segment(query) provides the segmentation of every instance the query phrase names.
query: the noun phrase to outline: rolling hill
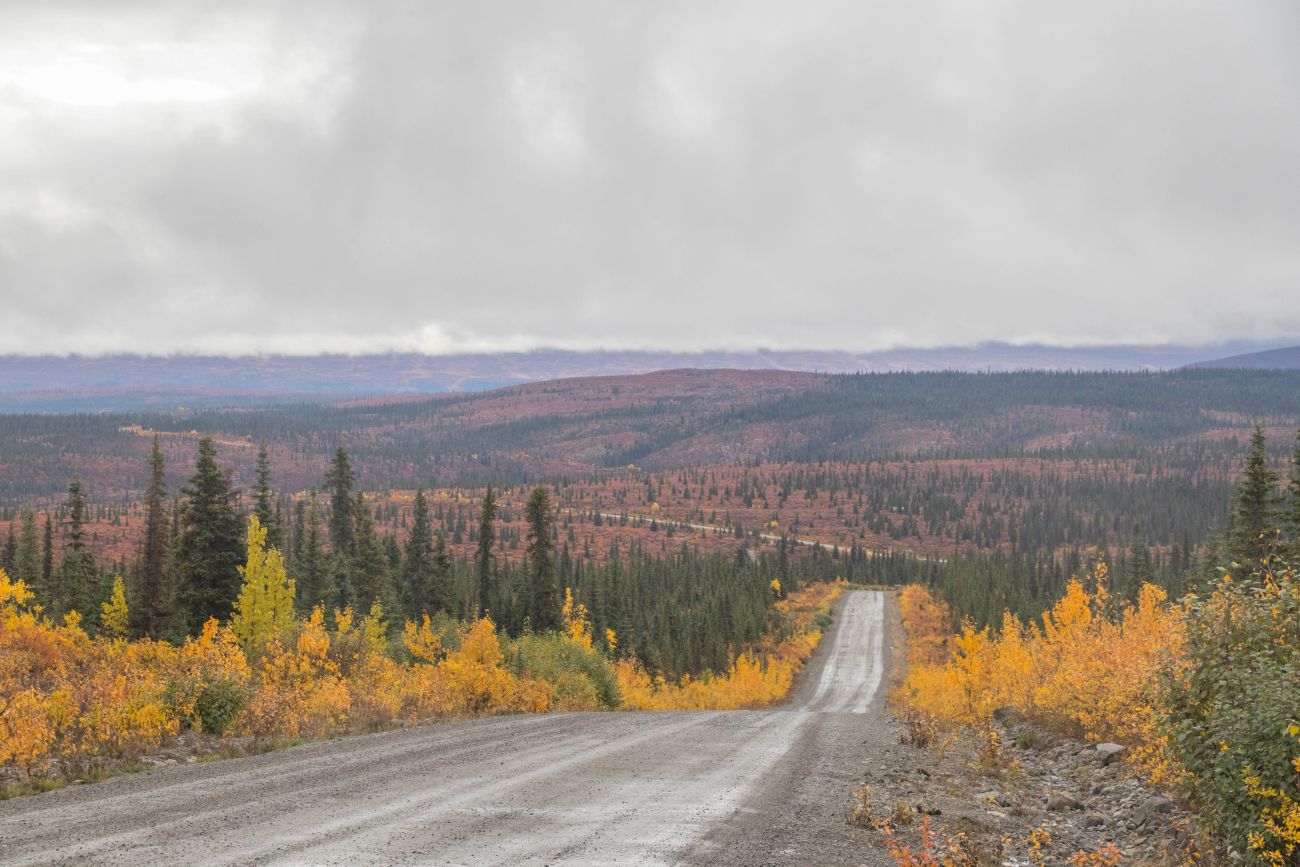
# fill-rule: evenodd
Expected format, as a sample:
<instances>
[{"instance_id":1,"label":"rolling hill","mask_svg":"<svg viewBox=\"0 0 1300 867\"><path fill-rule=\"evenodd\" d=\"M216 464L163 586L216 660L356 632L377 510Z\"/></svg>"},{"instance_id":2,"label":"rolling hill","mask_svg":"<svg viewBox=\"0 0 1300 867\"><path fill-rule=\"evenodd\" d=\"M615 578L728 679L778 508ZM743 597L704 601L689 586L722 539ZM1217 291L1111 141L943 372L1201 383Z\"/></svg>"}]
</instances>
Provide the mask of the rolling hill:
<instances>
[{"instance_id":1,"label":"rolling hill","mask_svg":"<svg viewBox=\"0 0 1300 867\"><path fill-rule=\"evenodd\" d=\"M1190 368L1209 369L1300 370L1300 345L1234 355L1187 365Z\"/></svg>"}]
</instances>

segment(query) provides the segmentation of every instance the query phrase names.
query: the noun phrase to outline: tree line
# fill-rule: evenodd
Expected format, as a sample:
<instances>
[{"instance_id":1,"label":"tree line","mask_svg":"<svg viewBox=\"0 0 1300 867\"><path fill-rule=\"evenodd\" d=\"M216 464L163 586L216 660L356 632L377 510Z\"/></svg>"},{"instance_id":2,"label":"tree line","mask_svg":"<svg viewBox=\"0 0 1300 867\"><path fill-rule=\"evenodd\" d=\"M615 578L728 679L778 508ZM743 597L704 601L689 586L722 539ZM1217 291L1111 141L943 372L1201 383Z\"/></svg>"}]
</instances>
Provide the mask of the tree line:
<instances>
[{"instance_id":1,"label":"tree line","mask_svg":"<svg viewBox=\"0 0 1300 867\"><path fill-rule=\"evenodd\" d=\"M1158 585L1173 599L1212 588L1224 573L1248 574L1276 556L1300 557L1300 431L1296 436L1285 473L1274 461L1263 429L1255 427L1243 462L1240 481L1226 506L1226 519L1199 549L1187 540L1161 548L1149 547L1136 532L1130 544L1086 550L1076 546L1057 553L1013 548L1007 551L979 552L955 556L940 564L917 562L904 564L908 582L923 583L938 591L960 620L968 618L979 626L998 624L1005 610L1027 620L1039 617L1062 596L1070 579L1089 570L1090 560L1107 560L1111 595L1117 604L1135 601L1143 583Z\"/></svg>"},{"instance_id":2,"label":"tree line","mask_svg":"<svg viewBox=\"0 0 1300 867\"><path fill-rule=\"evenodd\" d=\"M453 558L443 530L436 529L427 493L416 489L406 538L378 532L372 505L358 488L351 458L338 447L320 490L288 499L277 494L266 448L259 451L255 481L245 501L219 463L216 442L207 436L199 441L194 470L174 497L168 494L164 456L155 439L149 458L149 477L136 556L131 563L100 562L85 539L86 499L80 480L70 482L56 548L51 510L40 523L33 509L23 509L18 528L0 550L0 567L29 586L46 612L57 620L75 611L84 627L123 635L177 641L199 634L207 620L230 621L248 569L250 518L266 549L278 551L294 590L293 607L301 617L320 605L326 612L382 610L395 629L405 620L419 622L426 616L449 630L454 622L489 615L503 632L513 637L561 629L565 587L589 610L598 644L611 655L634 656L650 671L675 675L728 668L741 646L758 639L771 627L772 581L787 589L835 575L833 558L824 556L792 561L783 544L777 554L700 555L685 546L671 557L651 557L634 544L621 551L616 543L599 557L591 550L573 551L558 531L550 492L543 485L533 488L523 508L527 531L522 559L514 563L501 555L498 531L498 492L489 486L480 500L473 556ZM110 610L129 611L129 622L109 624Z\"/></svg>"}]
</instances>

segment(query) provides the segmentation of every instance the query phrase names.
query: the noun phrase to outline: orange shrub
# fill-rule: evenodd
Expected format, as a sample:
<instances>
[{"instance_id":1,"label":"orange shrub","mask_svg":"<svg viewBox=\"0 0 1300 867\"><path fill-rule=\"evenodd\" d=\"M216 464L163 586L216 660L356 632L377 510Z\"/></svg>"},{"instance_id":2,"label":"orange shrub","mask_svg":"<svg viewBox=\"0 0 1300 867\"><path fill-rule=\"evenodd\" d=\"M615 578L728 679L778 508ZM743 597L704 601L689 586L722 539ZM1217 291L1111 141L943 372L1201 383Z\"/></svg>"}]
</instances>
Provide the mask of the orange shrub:
<instances>
[{"instance_id":1,"label":"orange shrub","mask_svg":"<svg viewBox=\"0 0 1300 867\"><path fill-rule=\"evenodd\" d=\"M898 593L898 604L900 615L908 635L908 660L911 665L934 665L943 663L947 659L949 650L948 646L952 623L951 610L945 601L936 600L928 589L922 585L913 584L905 587Z\"/></svg>"},{"instance_id":2,"label":"orange shrub","mask_svg":"<svg viewBox=\"0 0 1300 867\"><path fill-rule=\"evenodd\" d=\"M330 637L324 625L324 612L318 605L301 625L297 639L291 648L275 637L266 646L263 656L259 682L249 706L250 725L255 735L322 736L343 726L351 705L350 696L337 665L329 656Z\"/></svg>"},{"instance_id":3,"label":"orange shrub","mask_svg":"<svg viewBox=\"0 0 1300 867\"><path fill-rule=\"evenodd\" d=\"M946 661L914 664L905 684L904 699L912 708L950 723L974 727L987 727L994 708L1013 704L1036 723L1090 740L1113 740L1130 746L1130 756L1155 780L1166 783L1175 775L1163 752L1164 741L1157 724L1157 691L1155 674L1166 654L1178 654L1182 639L1180 609L1167 603L1163 590L1150 584L1142 588L1136 605L1125 603L1112 611L1106 588L1106 567L1099 563L1091 578L1091 590L1078 580L1071 581L1062 599L1037 623L1025 624L1008 614L998 632L967 626L951 640L951 655Z\"/></svg>"},{"instance_id":4,"label":"orange shrub","mask_svg":"<svg viewBox=\"0 0 1300 867\"><path fill-rule=\"evenodd\" d=\"M801 663L812 654L821 636L819 625L845 584L815 585L777 600L774 632L737 655L728 671L666 684L628 660L611 666L593 645L591 625L584 608L566 596L563 633L532 637L534 646L502 640L488 617L461 626L454 647L447 647L426 616L420 624L405 623L400 640L410 658L402 662L392 656L380 607L359 620L350 609L335 612L332 630L321 607L288 627L278 628L264 645L247 651L230 625L209 620L199 635L178 646L165 642L89 636L74 611L59 625L45 618L26 587L0 572L0 762L32 772L53 756L137 755L183 729L271 737L321 737L450 715L487 714L621 706L636 709L727 709L764 706L784 698ZM564 667L575 660L585 666L583 679Z\"/></svg>"}]
</instances>

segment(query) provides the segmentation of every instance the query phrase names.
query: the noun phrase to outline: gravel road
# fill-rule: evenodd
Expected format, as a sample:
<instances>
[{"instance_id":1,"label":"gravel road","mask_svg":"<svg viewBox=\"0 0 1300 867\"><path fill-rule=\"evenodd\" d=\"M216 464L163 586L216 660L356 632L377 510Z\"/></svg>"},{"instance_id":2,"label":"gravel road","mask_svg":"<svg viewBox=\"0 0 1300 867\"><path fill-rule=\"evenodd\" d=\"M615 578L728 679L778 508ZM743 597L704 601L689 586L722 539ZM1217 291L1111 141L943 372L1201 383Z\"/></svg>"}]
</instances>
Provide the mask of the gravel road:
<instances>
[{"instance_id":1,"label":"gravel road","mask_svg":"<svg viewBox=\"0 0 1300 867\"><path fill-rule=\"evenodd\" d=\"M614 863L777 864L890 864L842 820L847 798L866 764L883 762L895 735L881 696L891 652L888 600L881 592L856 591L846 594L819 655L806 669L790 703L774 710L729 712L613 712L501 717L416 728L309 745L249 758L174 767L0 803L0 862L8 864L359 864L610 864Z\"/></svg>"}]
</instances>

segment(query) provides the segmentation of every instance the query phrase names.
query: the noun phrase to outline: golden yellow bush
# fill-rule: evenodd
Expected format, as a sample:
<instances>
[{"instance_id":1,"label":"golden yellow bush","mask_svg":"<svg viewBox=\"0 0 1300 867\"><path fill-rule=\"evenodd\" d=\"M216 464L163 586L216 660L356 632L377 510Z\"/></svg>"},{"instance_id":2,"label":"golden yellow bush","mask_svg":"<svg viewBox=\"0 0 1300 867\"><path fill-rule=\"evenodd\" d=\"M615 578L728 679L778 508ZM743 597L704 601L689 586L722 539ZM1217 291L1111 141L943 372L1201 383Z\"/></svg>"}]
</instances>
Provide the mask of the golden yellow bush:
<instances>
[{"instance_id":1,"label":"golden yellow bush","mask_svg":"<svg viewBox=\"0 0 1300 867\"><path fill-rule=\"evenodd\" d=\"M245 568L246 599L236 620L239 630L211 619L198 635L179 645L146 639L128 641L118 636L119 604L106 605L102 637L87 635L74 611L57 625L42 614L25 585L0 572L0 762L33 771L49 758L98 755L136 756L184 729L272 737L320 737L450 716L618 706L648 709L731 709L767 705L784 698L801 663L813 653L821 636L818 625L846 584L814 585L775 601L774 633L739 653L727 671L666 683L627 659L610 666L594 647L592 627L585 608L566 593L563 632L540 642L532 659L573 659L588 667L580 672L554 666L545 673L554 683L531 675L518 643L502 639L488 617L462 625L453 647L428 619L402 625L401 642L410 658L394 658L380 606L360 618L350 609L334 612L332 629L320 607L296 622L286 619L278 557L264 547L261 528L252 525L249 542L253 566ZM612 630L605 635L606 649L618 647Z\"/></svg>"},{"instance_id":2,"label":"golden yellow bush","mask_svg":"<svg viewBox=\"0 0 1300 867\"><path fill-rule=\"evenodd\" d=\"M914 584L905 586L898 594L898 607L908 635L908 660L911 665L936 665L946 661L952 621L951 610L943 600L936 600L926 587Z\"/></svg>"},{"instance_id":3,"label":"golden yellow bush","mask_svg":"<svg viewBox=\"0 0 1300 867\"><path fill-rule=\"evenodd\" d=\"M1113 740L1130 746L1129 757L1158 782L1170 782L1176 773L1165 757L1156 715L1158 699L1155 674L1165 654L1177 654L1181 645L1180 609L1167 603L1163 590L1150 584L1142 588L1136 604L1109 605L1105 564L1098 564L1087 584L1076 579L1070 582L1063 597L1043 617L1041 623L1022 623L1008 613L998 631L967 626L950 640L950 657L937 663L914 660L903 694L910 707L949 723L979 728L987 726L994 708L1015 705L1033 722L1089 740ZM906 611L928 611L924 588L909 589L910 604L902 607L910 641L914 624L920 621L924 639L933 621L928 614L913 620Z\"/></svg>"}]
</instances>

